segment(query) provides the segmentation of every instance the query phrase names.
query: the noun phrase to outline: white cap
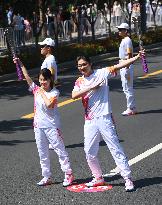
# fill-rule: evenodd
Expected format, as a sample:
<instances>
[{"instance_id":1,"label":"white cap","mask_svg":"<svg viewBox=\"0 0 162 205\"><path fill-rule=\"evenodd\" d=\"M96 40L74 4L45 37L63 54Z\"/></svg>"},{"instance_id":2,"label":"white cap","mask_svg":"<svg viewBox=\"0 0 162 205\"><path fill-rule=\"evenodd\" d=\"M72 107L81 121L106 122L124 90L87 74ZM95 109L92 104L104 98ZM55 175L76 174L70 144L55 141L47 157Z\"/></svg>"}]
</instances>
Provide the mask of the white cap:
<instances>
[{"instance_id":1,"label":"white cap","mask_svg":"<svg viewBox=\"0 0 162 205\"><path fill-rule=\"evenodd\" d=\"M127 23L123 23L119 26L116 27L119 29L124 29L129 30L129 25Z\"/></svg>"},{"instance_id":2,"label":"white cap","mask_svg":"<svg viewBox=\"0 0 162 205\"><path fill-rule=\"evenodd\" d=\"M50 38L46 38L44 41L37 43L40 45L45 45L53 47L55 46L55 41L54 40Z\"/></svg>"}]
</instances>

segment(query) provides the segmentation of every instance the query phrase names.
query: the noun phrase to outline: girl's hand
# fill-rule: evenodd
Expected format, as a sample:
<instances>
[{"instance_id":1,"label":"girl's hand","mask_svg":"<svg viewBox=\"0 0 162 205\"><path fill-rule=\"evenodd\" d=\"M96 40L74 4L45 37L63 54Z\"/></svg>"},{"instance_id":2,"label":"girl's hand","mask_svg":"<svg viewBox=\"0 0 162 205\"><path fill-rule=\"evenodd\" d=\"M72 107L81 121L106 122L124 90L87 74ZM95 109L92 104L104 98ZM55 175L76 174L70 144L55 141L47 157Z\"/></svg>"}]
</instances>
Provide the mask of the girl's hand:
<instances>
[{"instance_id":1,"label":"girl's hand","mask_svg":"<svg viewBox=\"0 0 162 205\"><path fill-rule=\"evenodd\" d=\"M140 50L138 55L139 55L140 58L145 55L145 49L141 49L143 50Z\"/></svg>"},{"instance_id":2,"label":"girl's hand","mask_svg":"<svg viewBox=\"0 0 162 205\"><path fill-rule=\"evenodd\" d=\"M18 57L14 57L13 60L13 61L16 65L17 61L22 68L24 66L20 59Z\"/></svg>"},{"instance_id":3,"label":"girl's hand","mask_svg":"<svg viewBox=\"0 0 162 205\"><path fill-rule=\"evenodd\" d=\"M42 88L39 88L37 92L41 95L45 93L44 92Z\"/></svg>"}]
</instances>

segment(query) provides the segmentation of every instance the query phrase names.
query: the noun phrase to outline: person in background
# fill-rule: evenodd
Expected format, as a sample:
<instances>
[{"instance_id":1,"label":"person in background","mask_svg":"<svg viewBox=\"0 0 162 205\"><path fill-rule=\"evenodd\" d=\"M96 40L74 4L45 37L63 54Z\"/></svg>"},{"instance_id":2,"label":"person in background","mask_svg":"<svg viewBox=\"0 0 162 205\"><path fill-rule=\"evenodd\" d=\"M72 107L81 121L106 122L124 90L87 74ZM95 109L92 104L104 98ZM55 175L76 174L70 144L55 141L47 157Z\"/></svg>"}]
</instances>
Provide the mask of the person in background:
<instances>
[{"instance_id":1,"label":"person in background","mask_svg":"<svg viewBox=\"0 0 162 205\"><path fill-rule=\"evenodd\" d=\"M53 52L55 44L54 40L50 38L46 38L44 41L40 42L39 43L40 47L41 45L41 53L45 58L41 66L41 70L42 69L46 68L49 69L53 77L54 83L56 84L58 83L57 78L57 66L55 58L53 54ZM50 143L49 145L49 149L53 149L53 148Z\"/></svg>"},{"instance_id":2,"label":"person in background","mask_svg":"<svg viewBox=\"0 0 162 205\"><path fill-rule=\"evenodd\" d=\"M54 21L55 15L51 8L49 7L48 6L46 14L47 28L47 35L48 37L52 37L54 34Z\"/></svg>"},{"instance_id":3,"label":"person in background","mask_svg":"<svg viewBox=\"0 0 162 205\"><path fill-rule=\"evenodd\" d=\"M35 12L37 11L33 11L31 19L31 25L33 33L33 36L37 36L37 34L39 30L39 17L37 13Z\"/></svg>"},{"instance_id":4,"label":"person in background","mask_svg":"<svg viewBox=\"0 0 162 205\"><path fill-rule=\"evenodd\" d=\"M9 7L9 9L7 13L8 25L10 26L12 23L13 14L13 10L12 7Z\"/></svg>"},{"instance_id":5,"label":"person in background","mask_svg":"<svg viewBox=\"0 0 162 205\"><path fill-rule=\"evenodd\" d=\"M12 24L14 28L15 40L15 41L17 45L17 46L21 46L22 44L25 45L24 32L24 18L17 12L15 12L13 16L13 19Z\"/></svg>"},{"instance_id":6,"label":"person in background","mask_svg":"<svg viewBox=\"0 0 162 205\"><path fill-rule=\"evenodd\" d=\"M46 38L44 41L40 42L39 43L40 47L41 45L41 53L45 58L41 66L41 69L46 68L50 70L52 75L53 75L54 81L56 84L57 82L57 64L55 58L53 54L54 50L55 42L54 40L50 38Z\"/></svg>"},{"instance_id":7,"label":"person in background","mask_svg":"<svg viewBox=\"0 0 162 205\"><path fill-rule=\"evenodd\" d=\"M25 34L25 39L28 40L32 37L32 30L30 22L27 16L25 19L24 17Z\"/></svg>"},{"instance_id":8,"label":"person in background","mask_svg":"<svg viewBox=\"0 0 162 205\"><path fill-rule=\"evenodd\" d=\"M117 26L121 24L122 16L122 10L119 2L115 1L113 7L113 14L115 18L115 25Z\"/></svg>"},{"instance_id":9,"label":"person in background","mask_svg":"<svg viewBox=\"0 0 162 205\"><path fill-rule=\"evenodd\" d=\"M127 109L121 114L124 116L134 115L137 113L136 108L134 92L133 85L133 64L132 64L128 66L130 67L125 67L120 70L120 73L123 91L125 93L127 105ZM118 29L119 35L122 39L122 40L119 47L119 55L120 61L118 62L122 62L128 59L132 58L133 54L133 48L132 41L129 36L129 25L126 23L122 23L121 25L117 27Z\"/></svg>"}]
</instances>

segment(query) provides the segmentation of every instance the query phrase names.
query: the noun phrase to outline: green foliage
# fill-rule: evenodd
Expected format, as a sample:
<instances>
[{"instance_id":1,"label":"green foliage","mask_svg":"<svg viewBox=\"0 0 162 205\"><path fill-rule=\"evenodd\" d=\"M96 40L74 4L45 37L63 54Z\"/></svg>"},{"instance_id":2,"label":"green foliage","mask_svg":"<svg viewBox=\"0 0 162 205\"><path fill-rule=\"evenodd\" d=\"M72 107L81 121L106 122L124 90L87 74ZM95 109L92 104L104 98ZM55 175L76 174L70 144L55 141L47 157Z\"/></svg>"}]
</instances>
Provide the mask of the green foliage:
<instances>
[{"instance_id":1,"label":"green foliage","mask_svg":"<svg viewBox=\"0 0 162 205\"><path fill-rule=\"evenodd\" d=\"M27 67L28 69L37 67L41 65L41 57L40 52L35 49L36 48L30 47L26 47L22 49L19 56L22 61ZM9 55L3 55L5 56L0 56L0 75L8 73L16 72L15 64L14 64L11 56Z\"/></svg>"},{"instance_id":2,"label":"green foliage","mask_svg":"<svg viewBox=\"0 0 162 205\"><path fill-rule=\"evenodd\" d=\"M58 54L57 56L58 62L62 62L75 59L78 55L86 55L90 56L95 55L102 53L105 53L106 51L107 50L103 46L98 43L86 43L84 44L76 44L69 46L63 46L58 48L57 54Z\"/></svg>"},{"instance_id":3,"label":"green foliage","mask_svg":"<svg viewBox=\"0 0 162 205\"><path fill-rule=\"evenodd\" d=\"M144 34L142 39L143 39L144 44L148 45L149 44L160 42L162 42L162 29L158 29L157 31L150 31L145 34Z\"/></svg>"},{"instance_id":4,"label":"green foliage","mask_svg":"<svg viewBox=\"0 0 162 205\"><path fill-rule=\"evenodd\" d=\"M8 56L4 56L0 57L0 75L14 71L13 70L12 64L11 61L11 57L9 60Z\"/></svg>"}]
</instances>

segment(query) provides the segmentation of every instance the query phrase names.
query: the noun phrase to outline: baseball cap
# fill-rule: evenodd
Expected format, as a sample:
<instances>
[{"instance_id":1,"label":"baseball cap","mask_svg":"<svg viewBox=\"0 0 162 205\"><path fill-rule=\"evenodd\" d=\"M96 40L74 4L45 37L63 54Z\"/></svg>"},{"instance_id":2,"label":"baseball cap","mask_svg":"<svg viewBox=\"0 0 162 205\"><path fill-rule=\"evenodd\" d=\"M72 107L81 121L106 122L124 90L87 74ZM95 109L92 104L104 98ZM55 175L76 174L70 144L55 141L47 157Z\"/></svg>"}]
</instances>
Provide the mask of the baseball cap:
<instances>
[{"instance_id":1,"label":"baseball cap","mask_svg":"<svg viewBox=\"0 0 162 205\"><path fill-rule=\"evenodd\" d=\"M129 30L129 25L127 23L123 23L119 26L116 27L119 29L124 29Z\"/></svg>"},{"instance_id":2,"label":"baseball cap","mask_svg":"<svg viewBox=\"0 0 162 205\"><path fill-rule=\"evenodd\" d=\"M55 41L54 40L50 38L46 38L44 41L37 43L40 45L45 45L53 47L55 46Z\"/></svg>"}]
</instances>

